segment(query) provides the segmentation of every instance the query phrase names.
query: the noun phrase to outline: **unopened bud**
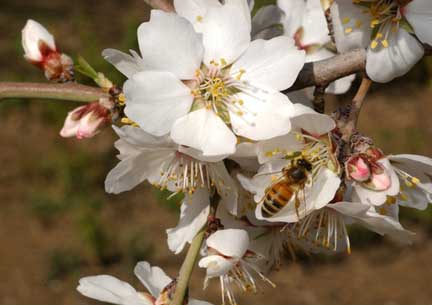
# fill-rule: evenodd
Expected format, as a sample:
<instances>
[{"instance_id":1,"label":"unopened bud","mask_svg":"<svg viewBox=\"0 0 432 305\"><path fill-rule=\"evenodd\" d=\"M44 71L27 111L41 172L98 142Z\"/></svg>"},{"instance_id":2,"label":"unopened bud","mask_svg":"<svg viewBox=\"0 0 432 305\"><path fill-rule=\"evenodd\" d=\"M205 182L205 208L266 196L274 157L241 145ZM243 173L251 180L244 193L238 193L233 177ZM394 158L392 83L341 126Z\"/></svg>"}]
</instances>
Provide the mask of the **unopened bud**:
<instances>
[{"instance_id":1,"label":"unopened bud","mask_svg":"<svg viewBox=\"0 0 432 305\"><path fill-rule=\"evenodd\" d=\"M64 82L72 81L74 79L73 62L71 58L65 54L60 53L57 49L54 38L41 24L33 20L28 20L22 31L22 45L25 53L24 56L29 62L43 70L47 79L51 81Z\"/></svg>"},{"instance_id":2,"label":"unopened bud","mask_svg":"<svg viewBox=\"0 0 432 305\"><path fill-rule=\"evenodd\" d=\"M111 110L113 106L108 99L103 98L99 101L93 102L87 105L79 107L70 112L69 113L66 119L63 127L59 134L63 137L75 137L79 139L90 138L99 133L102 128L111 122Z\"/></svg>"},{"instance_id":3,"label":"unopened bud","mask_svg":"<svg viewBox=\"0 0 432 305\"><path fill-rule=\"evenodd\" d=\"M356 155L347 160L345 164L345 165L347 176L355 181L359 182L363 182L369 180L371 176L371 171L369 165L365 159L358 155Z\"/></svg>"}]
</instances>

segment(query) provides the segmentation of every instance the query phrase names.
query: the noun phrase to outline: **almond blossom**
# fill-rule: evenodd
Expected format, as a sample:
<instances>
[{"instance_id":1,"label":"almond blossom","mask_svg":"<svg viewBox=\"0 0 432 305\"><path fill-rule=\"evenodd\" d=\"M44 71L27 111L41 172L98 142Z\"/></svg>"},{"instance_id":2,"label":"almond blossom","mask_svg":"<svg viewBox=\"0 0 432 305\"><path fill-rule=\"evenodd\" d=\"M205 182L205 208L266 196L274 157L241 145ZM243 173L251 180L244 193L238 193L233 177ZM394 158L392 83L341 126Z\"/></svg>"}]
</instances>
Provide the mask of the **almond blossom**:
<instances>
[{"instance_id":1,"label":"almond blossom","mask_svg":"<svg viewBox=\"0 0 432 305\"><path fill-rule=\"evenodd\" d=\"M58 51L55 42L54 36L41 24L33 20L29 19L22 31L22 46L25 52L24 56L26 60L43 70L47 79L59 82L65 82L73 80L74 71L73 70L73 62L70 57Z\"/></svg>"},{"instance_id":2,"label":"almond blossom","mask_svg":"<svg viewBox=\"0 0 432 305\"><path fill-rule=\"evenodd\" d=\"M158 136L169 134L175 142L200 150L207 156L230 154L234 153L237 140L236 135L255 140L265 139L284 134L290 130L290 119L292 105L286 96L278 92L291 86L304 63L304 52L296 49L293 40L286 37L278 37L268 41L260 40L251 41L251 26L250 13L246 1L230 1L223 5L216 4L217 0L200 3L198 11L201 15L186 15L182 17L175 14L153 10L149 22L143 23L138 30L138 37L142 58L136 59L131 57L105 54L107 58L130 78L124 85L126 100L125 114L148 133ZM180 15L182 10L176 7ZM193 3L186 0L184 4Z\"/></svg>"},{"instance_id":3,"label":"almond blossom","mask_svg":"<svg viewBox=\"0 0 432 305\"><path fill-rule=\"evenodd\" d=\"M332 14L336 43L339 51L344 52L348 50L359 48L367 48L367 55L366 72L373 81L385 83L408 72L424 55L424 48L422 43L432 44L432 37L429 30L432 25L432 3L428 0L414 0L410 1L392 0L337 0L332 7Z\"/></svg>"},{"instance_id":4,"label":"almond blossom","mask_svg":"<svg viewBox=\"0 0 432 305\"><path fill-rule=\"evenodd\" d=\"M112 276L108 275L101 275L85 277L80 279L77 289L80 293L87 297L107 303L122 305L169 305L172 299L175 287L175 281L168 277L160 267L151 267L149 263L145 262L139 262L134 269L134 273L143 285L147 288L148 292L143 292L135 290L131 285ZM193 305L212 305L207 302L190 298L188 304Z\"/></svg>"},{"instance_id":5,"label":"almond blossom","mask_svg":"<svg viewBox=\"0 0 432 305\"><path fill-rule=\"evenodd\" d=\"M206 288L209 279L219 277L221 288L222 300L222 304L225 304L225 297L227 297L230 304L233 305L237 304L233 290L233 284L245 292L250 291L257 292L257 285L253 276L257 276L271 285L275 285L262 274L257 265L258 255L248 250L249 246L249 238L248 234L245 230L237 229L227 229L225 230L220 230L212 234L206 241L207 253L199 262L199 266L206 269L206 276L204 286Z\"/></svg>"},{"instance_id":6,"label":"almond blossom","mask_svg":"<svg viewBox=\"0 0 432 305\"><path fill-rule=\"evenodd\" d=\"M121 128L113 127L120 138L115 144L120 153L118 157L121 161L108 175L105 182L106 192L117 194L131 189L146 180L152 184L162 189L167 189L175 194L181 192L192 194L200 188L204 188L208 190L215 188L229 208L235 205L237 198L237 191L233 182L224 165L221 161L222 157L203 157L199 151L176 144L168 136L158 137L152 136L141 129L133 126L125 126Z\"/></svg>"},{"instance_id":7,"label":"almond blossom","mask_svg":"<svg viewBox=\"0 0 432 305\"><path fill-rule=\"evenodd\" d=\"M263 142L258 145L258 160L264 163L255 176L250 178L240 175L238 177L244 188L254 194L254 198L257 204L256 211L256 219L274 222L283 222L288 223L297 222L315 210L322 208L333 199L341 182L339 175L340 168L334 154L334 149L332 140L327 133L335 127L334 122L330 117L306 110L305 106L299 105L302 115L297 116L295 121L297 126L309 126L306 130L307 134L302 134L301 130ZM289 198L285 198L289 201L275 213L269 213L265 211L264 201L269 192L278 181L283 181L287 171L294 166L298 159L304 160L310 164L310 171L306 172L307 179L305 185L296 190ZM315 118L313 125L309 125L311 116Z\"/></svg>"},{"instance_id":8,"label":"almond blossom","mask_svg":"<svg viewBox=\"0 0 432 305\"><path fill-rule=\"evenodd\" d=\"M281 19L285 35L294 39L298 48L306 52L306 62L313 62L330 58L337 54L329 49L331 41L328 28L323 9L319 0L278 0L277 3L284 13L284 17ZM332 83L327 87L326 92L332 94L342 94L347 92L351 86L352 81L356 78L354 74L340 79ZM310 97L313 93L309 92Z\"/></svg>"}]
</instances>

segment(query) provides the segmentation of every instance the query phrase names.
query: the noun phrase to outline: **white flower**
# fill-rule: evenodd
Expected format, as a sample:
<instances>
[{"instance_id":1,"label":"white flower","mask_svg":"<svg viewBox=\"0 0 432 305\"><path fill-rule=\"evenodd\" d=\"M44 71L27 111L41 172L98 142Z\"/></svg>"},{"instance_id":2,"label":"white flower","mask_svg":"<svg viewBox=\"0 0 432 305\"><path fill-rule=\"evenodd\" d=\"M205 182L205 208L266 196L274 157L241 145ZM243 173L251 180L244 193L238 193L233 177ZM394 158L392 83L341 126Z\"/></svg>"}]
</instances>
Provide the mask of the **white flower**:
<instances>
[{"instance_id":1,"label":"white flower","mask_svg":"<svg viewBox=\"0 0 432 305\"><path fill-rule=\"evenodd\" d=\"M340 0L331 7L337 47L339 51L344 52L351 49L368 47L367 55L366 72L371 79L377 82L387 82L408 72L417 61L423 57L424 49L421 43L432 44L432 37L429 30L432 25L432 2L428 0L414 0L410 1L390 0Z\"/></svg>"},{"instance_id":2,"label":"white flower","mask_svg":"<svg viewBox=\"0 0 432 305\"><path fill-rule=\"evenodd\" d=\"M158 137L170 133L175 142L200 150L207 156L235 153L236 135L256 140L265 139L286 133L291 129L289 119L292 105L286 97L279 92L289 87L295 80L304 63L304 52L296 49L292 39L280 37L268 41L258 40L251 42L250 37L251 24L249 11L246 1L231 1L222 6L214 1L182 1L181 4L192 5L199 3L196 14L192 9L190 15L180 16L155 10L152 11L150 21L142 24L137 31L142 57L137 65L137 58L120 55L114 51L107 57L130 77L124 87L126 102L125 114L139 125L142 129ZM180 15L184 11L176 7ZM194 27L190 22L201 25Z\"/></svg>"},{"instance_id":3,"label":"white flower","mask_svg":"<svg viewBox=\"0 0 432 305\"><path fill-rule=\"evenodd\" d=\"M174 228L167 229L168 243L169 249L176 254L179 254L184 248L187 243L190 243L197 234L204 226L207 222L210 210L210 206L209 193L207 189L199 189L191 195L187 194L181 205L180 219L178 225Z\"/></svg>"},{"instance_id":4,"label":"white flower","mask_svg":"<svg viewBox=\"0 0 432 305\"><path fill-rule=\"evenodd\" d=\"M225 297L226 295L231 305L237 304L232 288L233 283L245 292L248 291L257 292L257 286L251 271L257 274L259 277L273 286L275 285L261 273L256 265L257 255L248 250L249 246L249 238L248 234L245 230L237 229L227 229L225 230L220 230L212 234L206 241L207 249L207 255L199 261L199 266L206 269L206 277L204 287L206 287L209 279L219 277L221 285L222 300L222 304L225 304Z\"/></svg>"},{"instance_id":5,"label":"white flower","mask_svg":"<svg viewBox=\"0 0 432 305\"><path fill-rule=\"evenodd\" d=\"M327 59L337 55L325 47L331 42L327 24L321 4L320 0L278 0L278 5L286 15L282 18L282 22L284 30L284 35L294 38L297 46L300 49L305 50L306 54L306 62L313 62ZM352 81L356 78L354 74L340 79L332 83L327 87L326 92L333 94L342 94L347 92L351 86Z\"/></svg>"},{"instance_id":6,"label":"white flower","mask_svg":"<svg viewBox=\"0 0 432 305\"><path fill-rule=\"evenodd\" d=\"M289 228L297 238L293 240L298 242L301 248L309 252L341 251L346 250L350 255L351 251L350 241L346 224L357 223L368 229L381 235L387 235L392 239L404 244L408 244L412 242L413 233L404 229L400 224L398 220L386 215L376 212L374 208L367 204L356 202L340 201L342 202L331 203L319 210L313 212L300 222L293 224Z\"/></svg>"},{"instance_id":7,"label":"white flower","mask_svg":"<svg viewBox=\"0 0 432 305\"><path fill-rule=\"evenodd\" d=\"M136 265L134 272L136 276L147 289L149 293L145 292L138 292L129 284L109 275L102 275L85 277L80 279L77 289L80 293L87 297L112 304L127 305L169 305L171 300L171 296L175 287L175 282L165 274L163 270L158 267L151 267L149 263L145 262L141 262ZM189 299L189 305L211 305L210 303L194 299Z\"/></svg>"},{"instance_id":8,"label":"white flower","mask_svg":"<svg viewBox=\"0 0 432 305\"><path fill-rule=\"evenodd\" d=\"M129 126L119 128L113 127L120 138L115 144L120 153L118 157L121 161L108 175L105 182L105 188L107 192L117 194L131 189L147 179L152 184L175 193L184 192L191 194L200 188L210 189L214 187L229 207L235 206L237 199L237 191L233 181L221 160L224 156L216 158L203 157L201 153L193 149L180 146L172 141L168 136L156 137L149 134L137 127Z\"/></svg>"},{"instance_id":9,"label":"white flower","mask_svg":"<svg viewBox=\"0 0 432 305\"><path fill-rule=\"evenodd\" d=\"M26 24L22 31L22 45L25 52L24 57L29 61L37 63L38 62L42 62L47 55L52 52L56 52L56 47L54 37L48 32L46 28L39 23L33 20L29 19Z\"/></svg>"},{"instance_id":10,"label":"white flower","mask_svg":"<svg viewBox=\"0 0 432 305\"><path fill-rule=\"evenodd\" d=\"M327 116L307 111L308 108L302 105L297 105L303 110L298 117L293 118L293 124L308 126L303 130L315 136L298 133L291 133L285 136L258 143L258 160L264 164L252 179L239 175L238 177L244 188L255 195L255 200L258 204L256 208L256 217L261 220L266 220L272 222L282 222L289 223L298 221L315 210L321 208L330 202L333 198L340 185L340 179L338 175L340 169L334 153L333 143L328 134L321 135L321 131L327 132L334 128L334 122ZM295 175L295 179L291 178Z\"/></svg>"},{"instance_id":11,"label":"white flower","mask_svg":"<svg viewBox=\"0 0 432 305\"><path fill-rule=\"evenodd\" d=\"M432 201L432 161L430 158L422 156L406 154L400 155L391 155L387 157L393 169L396 173L400 182L400 191L396 199L399 205L410 207L422 210L425 210Z\"/></svg>"}]
</instances>

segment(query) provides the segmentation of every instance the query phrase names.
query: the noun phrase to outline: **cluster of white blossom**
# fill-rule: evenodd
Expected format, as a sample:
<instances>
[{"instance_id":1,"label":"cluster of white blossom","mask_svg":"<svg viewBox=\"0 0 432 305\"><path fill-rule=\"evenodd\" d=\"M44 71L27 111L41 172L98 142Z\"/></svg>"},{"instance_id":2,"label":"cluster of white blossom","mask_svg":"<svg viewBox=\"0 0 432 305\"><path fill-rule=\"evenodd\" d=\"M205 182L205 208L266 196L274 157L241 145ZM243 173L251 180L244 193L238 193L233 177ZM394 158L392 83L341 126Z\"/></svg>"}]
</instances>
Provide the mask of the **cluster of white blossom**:
<instances>
[{"instance_id":1,"label":"cluster of white blossom","mask_svg":"<svg viewBox=\"0 0 432 305\"><path fill-rule=\"evenodd\" d=\"M352 49L368 48L366 73L373 81L386 82L407 72L424 55L424 44L432 44L432 2L428 0L335 0L326 19L320 0L278 0L276 5L263 7L251 18L252 4L245 0L226 0L223 4L216 0L174 0L175 13L152 9L150 19L138 27L139 54L132 50L130 55L113 49L104 50L103 57L128 78L123 86L121 120L125 125L112 127L120 138L115 144L120 162L108 175L105 184L106 191L115 194L130 190L145 181L161 189L184 194L178 226L166 230L169 249L177 255L204 228L209 227L199 266L206 269L205 287L210 278L219 278L223 300L235 304L234 285L244 291L257 291L257 277L273 286L264 274L281 263L281 255L285 252L305 251L309 253L351 251L347 225L355 223L400 242L409 244L413 234L403 228L398 219L399 205L424 210L432 199L432 159L415 155L387 155L368 138L355 131L347 143L342 139L336 116L321 114L309 107L312 91L308 89L288 95L281 92L292 86L305 63L329 58ZM128 284L106 275L82 278L78 290L86 296L106 302L124 305L169 304L176 284L160 269L143 262L136 266L135 273L150 293L138 292ZM115 102L103 100L76 109L69 114L61 136L92 137L110 121ZM53 38L40 24L30 20L23 31L23 43L27 59L43 67L53 52L58 56ZM340 94L348 92L355 75L337 80L327 87L327 93ZM329 33L329 25L334 31L334 44ZM189 303L207 303L189 298Z\"/></svg>"}]
</instances>

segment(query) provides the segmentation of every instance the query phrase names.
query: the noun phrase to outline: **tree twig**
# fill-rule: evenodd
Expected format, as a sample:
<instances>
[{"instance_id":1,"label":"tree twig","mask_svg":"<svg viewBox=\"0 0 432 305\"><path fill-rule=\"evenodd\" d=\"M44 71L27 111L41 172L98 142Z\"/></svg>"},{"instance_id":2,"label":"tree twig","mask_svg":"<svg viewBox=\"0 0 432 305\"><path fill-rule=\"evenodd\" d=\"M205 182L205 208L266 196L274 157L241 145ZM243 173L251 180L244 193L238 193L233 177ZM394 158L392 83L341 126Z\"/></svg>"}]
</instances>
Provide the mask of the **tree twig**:
<instances>
[{"instance_id":1,"label":"tree twig","mask_svg":"<svg viewBox=\"0 0 432 305\"><path fill-rule=\"evenodd\" d=\"M207 226L204 226L201 230L194 238L189 248L180 270L179 275L177 279L177 283L173 299L170 305L183 305L185 297L187 293L190 279L198 257L202 244L203 244ZM219 203L220 198L217 192L211 197L211 205L209 219L215 216L218 203Z\"/></svg>"},{"instance_id":2,"label":"tree twig","mask_svg":"<svg viewBox=\"0 0 432 305\"><path fill-rule=\"evenodd\" d=\"M287 93L308 87L315 86L326 86L333 81L360 71L364 71L366 63L366 50L362 49L359 49L335 56L329 59L319 61L305 64L293 86L284 92Z\"/></svg>"},{"instance_id":3,"label":"tree twig","mask_svg":"<svg viewBox=\"0 0 432 305\"><path fill-rule=\"evenodd\" d=\"M30 98L53 99L83 102L89 102L97 100L102 97L106 97L109 96L99 88L83 85L73 83L67 84L36 83L29 83L25 82L21 83L13 82L0 82L0 100L8 98Z\"/></svg>"},{"instance_id":4,"label":"tree twig","mask_svg":"<svg viewBox=\"0 0 432 305\"><path fill-rule=\"evenodd\" d=\"M173 6L171 1L167 0L144 0L144 2L154 9L159 9L168 12L174 12L174 6Z\"/></svg>"}]
</instances>

